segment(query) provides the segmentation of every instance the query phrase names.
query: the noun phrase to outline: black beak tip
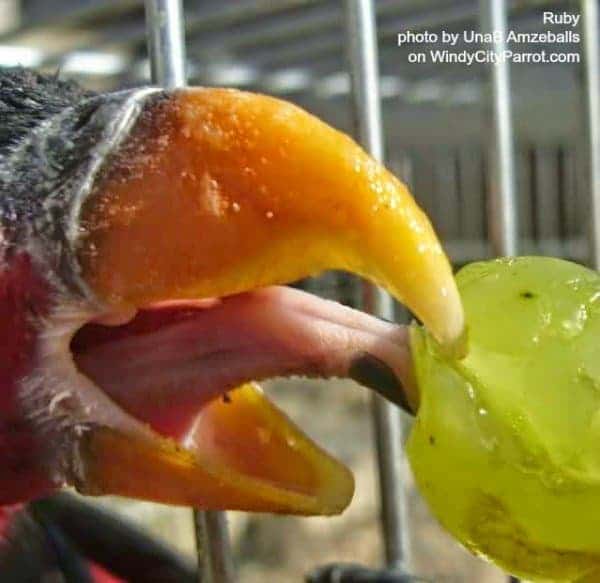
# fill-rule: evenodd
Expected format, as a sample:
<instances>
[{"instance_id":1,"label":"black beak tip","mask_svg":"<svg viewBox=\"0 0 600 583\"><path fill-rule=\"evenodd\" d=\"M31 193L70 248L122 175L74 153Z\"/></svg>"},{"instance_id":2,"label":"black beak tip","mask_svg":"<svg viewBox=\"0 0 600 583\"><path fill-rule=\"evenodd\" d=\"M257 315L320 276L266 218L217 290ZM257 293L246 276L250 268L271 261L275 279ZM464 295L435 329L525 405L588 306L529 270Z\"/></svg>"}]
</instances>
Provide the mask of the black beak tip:
<instances>
[{"instance_id":1,"label":"black beak tip","mask_svg":"<svg viewBox=\"0 0 600 583\"><path fill-rule=\"evenodd\" d=\"M382 360L368 353L363 353L354 359L349 369L349 376L354 380L360 384L375 391L387 400L399 406L408 413L414 414L408 402L406 393L401 382L391 368Z\"/></svg>"}]
</instances>

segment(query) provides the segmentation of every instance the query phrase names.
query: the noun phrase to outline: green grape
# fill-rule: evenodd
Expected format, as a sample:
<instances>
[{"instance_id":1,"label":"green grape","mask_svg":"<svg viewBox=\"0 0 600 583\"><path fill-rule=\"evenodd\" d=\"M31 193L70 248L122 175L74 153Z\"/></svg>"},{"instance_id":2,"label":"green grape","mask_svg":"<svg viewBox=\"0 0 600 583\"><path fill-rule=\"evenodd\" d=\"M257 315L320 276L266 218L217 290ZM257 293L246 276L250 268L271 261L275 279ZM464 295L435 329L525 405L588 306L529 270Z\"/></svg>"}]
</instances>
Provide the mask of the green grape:
<instances>
[{"instance_id":1,"label":"green grape","mask_svg":"<svg viewBox=\"0 0 600 583\"><path fill-rule=\"evenodd\" d=\"M466 312L469 338L469 355L460 362L441 354L434 340L418 326L412 329L411 340L421 404L407 450L420 491L441 523L470 550L489 559L511 572L536 581L600 581L600 275L579 265L551 258L529 257L472 264L456 276Z\"/></svg>"}]
</instances>

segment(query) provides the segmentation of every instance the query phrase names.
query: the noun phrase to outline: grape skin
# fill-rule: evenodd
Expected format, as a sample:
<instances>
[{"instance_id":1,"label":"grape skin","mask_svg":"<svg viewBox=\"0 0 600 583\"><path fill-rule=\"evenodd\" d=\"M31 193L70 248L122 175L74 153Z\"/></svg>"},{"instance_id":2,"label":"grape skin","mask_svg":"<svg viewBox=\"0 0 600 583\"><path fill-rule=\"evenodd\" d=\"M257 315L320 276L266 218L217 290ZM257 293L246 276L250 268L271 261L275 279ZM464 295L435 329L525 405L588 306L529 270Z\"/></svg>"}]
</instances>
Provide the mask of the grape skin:
<instances>
[{"instance_id":1,"label":"grape skin","mask_svg":"<svg viewBox=\"0 0 600 583\"><path fill-rule=\"evenodd\" d=\"M570 262L550 258L526 257L471 264L459 272L457 280L466 313L469 338L469 355L460 362L444 355L434 341L422 328L412 327L411 341L421 402L408 445L408 453L419 489L442 524L471 551L486 557L513 573L538 581L600 581L600 276L595 272Z\"/></svg>"}]
</instances>

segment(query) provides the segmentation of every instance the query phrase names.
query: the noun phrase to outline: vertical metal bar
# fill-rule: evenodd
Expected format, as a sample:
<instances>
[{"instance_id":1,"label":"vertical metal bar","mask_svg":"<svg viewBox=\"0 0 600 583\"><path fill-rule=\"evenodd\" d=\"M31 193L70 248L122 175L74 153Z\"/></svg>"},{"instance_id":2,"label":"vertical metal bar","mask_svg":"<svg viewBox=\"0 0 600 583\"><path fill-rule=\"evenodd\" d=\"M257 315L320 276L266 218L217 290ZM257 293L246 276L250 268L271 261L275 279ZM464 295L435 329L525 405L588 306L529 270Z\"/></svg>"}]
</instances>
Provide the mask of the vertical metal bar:
<instances>
[{"instance_id":1,"label":"vertical metal bar","mask_svg":"<svg viewBox=\"0 0 600 583\"><path fill-rule=\"evenodd\" d=\"M534 199L537 203L534 218L536 225L535 232L538 236L540 248L548 248L548 243L554 240L560 240L560 232L561 224L557 154L556 149L548 146L540 145L534 149L534 156L536 183L536 191Z\"/></svg>"},{"instance_id":2,"label":"vertical metal bar","mask_svg":"<svg viewBox=\"0 0 600 583\"><path fill-rule=\"evenodd\" d=\"M198 556L199 574L199 582L204 583L229 583L236 580L235 570L231 553L226 514L218 511L195 511L194 516Z\"/></svg>"},{"instance_id":3,"label":"vertical metal bar","mask_svg":"<svg viewBox=\"0 0 600 583\"><path fill-rule=\"evenodd\" d=\"M501 58L507 48L506 42L507 28L507 9L506 0L480 0L480 21L483 32L495 32L501 37L488 48L498 55L498 62L490 65L491 107L490 158L491 168L489 186L490 236L493 254L507 256L516 255L518 239L515 183L513 130L512 117L512 102L509 63Z\"/></svg>"},{"instance_id":4,"label":"vertical metal bar","mask_svg":"<svg viewBox=\"0 0 600 583\"><path fill-rule=\"evenodd\" d=\"M184 87L186 83L185 64L186 60L185 54L184 23L182 4L181 0L146 0L145 5L148 50L150 58L152 81L158 85L168 88Z\"/></svg>"},{"instance_id":5,"label":"vertical metal bar","mask_svg":"<svg viewBox=\"0 0 600 583\"><path fill-rule=\"evenodd\" d=\"M592 261L596 269L600 269L600 42L599 38L600 32L598 0L582 0L581 4L583 25L583 33L586 89L587 111L587 126L589 150L588 163L590 196L591 204L591 225L590 225Z\"/></svg>"},{"instance_id":6,"label":"vertical metal bar","mask_svg":"<svg viewBox=\"0 0 600 583\"><path fill-rule=\"evenodd\" d=\"M148 48L153 83L169 89L186 86L185 66L186 62L185 49L184 18L182 0L146 0L145 6ZM195 526L199 575L199 581L206 583L232 583L236 578L230 548L226 516L222 512L212 511L194 511L193 516Z\"/></svg>"},{"instance_id":7,"label":"vertical metal bar","mask_svg":"<svg viewBox=\"0 0 600 583\"><path fill-rule=\"evenodd\" d=\"M461 215L462 209L458 184L457 159L456 148L449 146L435 148L434 156L435 162L434 175L435 185L434 189L436 204L439 208L440 216L444 218L437 226L437 231L440 238L447 243L459 241L461 234Z\"/></svg>"},{"instance_id":8,"label":"vertical metal bar","mask_svg":"<svg viewBox=\"0 0 600 583\"><path fill-rule=\"evenodd\" d=\"M406 431L398 408L374 395L373 405L379 472L382 522L387 563L391 567L408 569L409 551L406 504L406 493L403 487L406 482L402 446L403 438ZM345 0L346 29L357 136L362 145L378 160L383 160L383 143L380 104L377 42L374 9L372 0ZM391 320L394 316L394 307L392 298L380 289L365 283L363 296L364 308L375 315Z\"/></svg>"},{"instance_id":9,"label":"vertical metal bar","mask_svg":"<svg viewBox=\"0 0 600 583\"><path fill-rule=\"evenodd\" d=\"M534 157L532 151L529 147L523 147L518 149L516 153L517 177L517 190L519 194L518 200L519 234L524 248L533 249L534 242L537 226L533 226L536 221L535 216L534 202L536 194L534 190L535 170L533 162Z\"/></svg>"},{"instance_id":10,"label":"vertical metal bar","mask_svg":"<svg viewBox=\"0 0 600 583\"><path fill-rule=\"evenodd\" d=\"M483 176L481 171L482 159L482 153L479 147L469 144L459 148L459 189L463 206L462 211L462 236L469 245L480 243L484 237L484 210L485 202L480 194L484 191L483 184ZM475 257L468 257L469 261Z\"/></svg>"},{"instance_id":11,"label":"vertical metal bar","mask_svg":"<svg viewBox=\"0 0 600 583\"><path fill-rule=\"evenodd\" d=\"M514 134L512 120L512 101L509 62L500 58L507 49L506 41L507 33L507 0L480 0L480 24L482 31L496 33L496 41L489 46L490 50L494 51L498 59L496 63L490 65L491 112L490 127L490 181L488 185L489 205L489 226L491 247L494 255L507 256L516 255L518 243L517 210L515 170ZM518 578L509 576L509 582L518 583Z\"/></svg>"},{"instance_id":12,"label":"vertical metal bar","mask_svg":"<svg viewBox=\"0 0 600 583\"><path fill-rule=\"evenodd\" d=\"M567 250L567 257L573 257L572 252L573 244L580 231L580 217L588 214L581 210L582 205L581 194L578 188L576 157L576 146L574 144L563 148L562 153L564 157L562 168L562 194L561 199L565 222L564 231L568 243ZM588 204L584 204L584 209Z\"/></svg>"}]
</instances>

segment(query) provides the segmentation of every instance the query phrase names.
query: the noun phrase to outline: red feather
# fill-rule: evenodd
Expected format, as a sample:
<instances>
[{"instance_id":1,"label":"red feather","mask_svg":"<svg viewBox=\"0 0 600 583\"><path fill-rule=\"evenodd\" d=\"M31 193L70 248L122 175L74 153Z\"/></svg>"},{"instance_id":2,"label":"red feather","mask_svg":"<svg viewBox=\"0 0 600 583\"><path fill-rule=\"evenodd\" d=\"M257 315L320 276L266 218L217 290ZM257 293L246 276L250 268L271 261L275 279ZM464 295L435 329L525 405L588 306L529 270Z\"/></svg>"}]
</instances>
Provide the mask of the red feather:
<instances>
[{"instance_id":1,"label":"red feather","mask_svg":"<svg viewBox=\"0 0 600 583\"><path fill-rule=\"evenodd\" d=\"M20 380L32 369L37 337L36 320L38 316L47 313L50 303L50 295L47 283L36 272L28 255L23 254L15 257L0 267L0 361L3 365L0 369L0 468L0 504L22 501L40 494L48 487L47 480L39 469L39 448L30 426L24 416L17 398Z\"/></svg>"}]
</instances>

